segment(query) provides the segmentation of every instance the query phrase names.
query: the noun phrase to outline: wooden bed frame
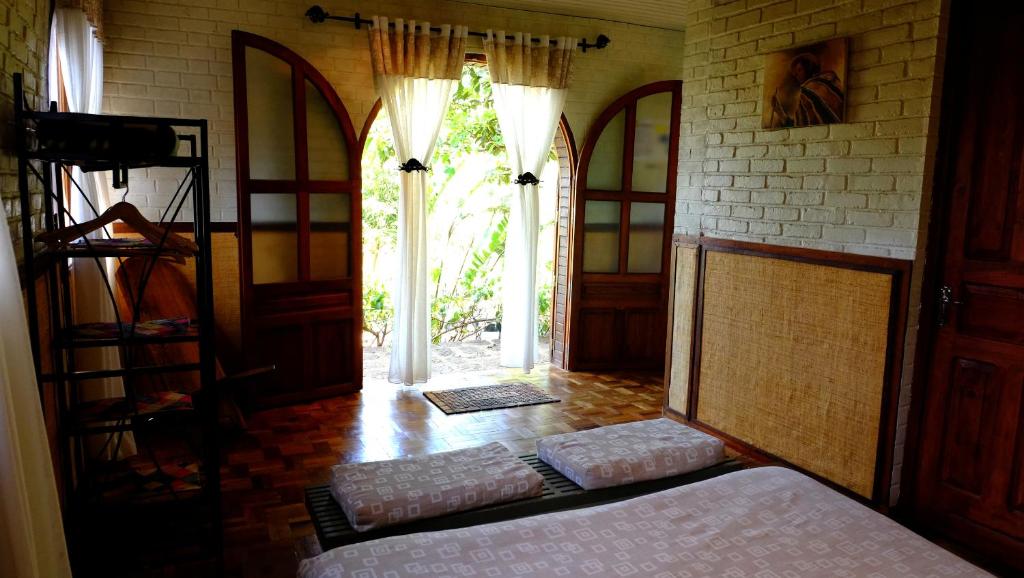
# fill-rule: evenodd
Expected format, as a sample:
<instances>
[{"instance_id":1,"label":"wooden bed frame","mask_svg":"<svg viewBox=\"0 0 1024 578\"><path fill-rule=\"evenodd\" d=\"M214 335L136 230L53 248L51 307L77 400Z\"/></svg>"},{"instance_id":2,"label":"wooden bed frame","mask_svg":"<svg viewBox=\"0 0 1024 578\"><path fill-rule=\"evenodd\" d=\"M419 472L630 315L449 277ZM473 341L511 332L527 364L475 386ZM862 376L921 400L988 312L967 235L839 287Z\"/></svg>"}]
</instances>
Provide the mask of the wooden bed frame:
<instances>
[{"instance_id":1,"label":"wooden bed frame","mask_svg":"<svg viewBox=\"0 0 1024 578\"><path fill-rule=\"evenodd\" d=\"M364 532L356 532L349 523L343 511L331 494L329 485L313 486L305 489L306 506L315 528L323 552L342 546L385 537L428 531L445 530L514 519L527 516L619 501L708 479L742 469L744 465L731 458L712 466L677 476L594 490L585 490L533 454L518 456L544 477L543 492L541 496L413 522Z\"/></svg>"}]
</instances>

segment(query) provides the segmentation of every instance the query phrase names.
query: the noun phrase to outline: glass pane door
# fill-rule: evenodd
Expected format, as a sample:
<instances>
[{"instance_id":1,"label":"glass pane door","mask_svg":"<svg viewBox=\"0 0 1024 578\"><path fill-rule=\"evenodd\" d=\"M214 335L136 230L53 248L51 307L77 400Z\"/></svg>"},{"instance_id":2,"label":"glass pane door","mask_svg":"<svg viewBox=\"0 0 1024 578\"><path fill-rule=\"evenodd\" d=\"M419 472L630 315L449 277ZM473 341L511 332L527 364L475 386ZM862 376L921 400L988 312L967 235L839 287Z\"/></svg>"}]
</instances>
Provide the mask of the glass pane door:
<instances>
[{"instance_id":1,"label":"glass pane door","mask_svg":"<svg viewBox=\"0 0 1024 578\"><path fill-rule=\"evenodd\" d=\"M288 63L259 49L247 47L245 52L248 131L249 177L258 180L292 180L296 178L294 135L292 68Z\"/></svg>"},{"instance_id":2,"label":"glass pane door","mask_svg":"<svg viewBox=\"0 0 1024 578\"><path fill-rule=\"evenodd\" d=\"M251 236L252 254L259 257L252 260L252 269L253 283L258 285L276 283L293 282L299 280L299 265L297 209L296 196L292 194L272 193L270 194L257 194L250 197Z\"/></svg>"}]
</instances>

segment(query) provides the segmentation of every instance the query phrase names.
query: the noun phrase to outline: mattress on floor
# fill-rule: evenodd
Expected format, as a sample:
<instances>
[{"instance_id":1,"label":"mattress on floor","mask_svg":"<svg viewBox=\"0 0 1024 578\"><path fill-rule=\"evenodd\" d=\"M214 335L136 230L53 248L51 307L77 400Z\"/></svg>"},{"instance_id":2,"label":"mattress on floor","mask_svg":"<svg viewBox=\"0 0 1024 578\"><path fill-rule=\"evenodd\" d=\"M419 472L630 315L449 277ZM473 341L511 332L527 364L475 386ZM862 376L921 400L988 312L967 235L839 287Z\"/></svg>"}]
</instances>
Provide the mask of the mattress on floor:
<instances>
[{"instance_id":1,"label":"mattress on floor","mask_svg":"<svg viewBox=\"0 0 1024 578\"><path fill-rule=\"evenodd\" d=\"M719 439L669 419L660 419L640 421L545 437L537 441L538 457L585 489L590 490L679 475L714 465L724 459L724 443Z\"/></svg>"},{"instance_id":2,"label":"mattress on floor","mask_svg":"<svg viewBox=\"0 0 1024 578\"><path fill-rule=\"evenodd\" d=\"M359 532L531 497L539 496L543 490L543 478L530 466L516 457L497 441L483 446L434 454L421 457L352 464L341 464L332 468L331 494L341 507L352 527Z\"/></svg>"},{"instance_id":3,"label":"mattress on floor","mask_svg":"<svg viewBox=\"0 0 1024 578\"><path fill-rule=\"evenodd\" d=\"M617 577L786 576L989 576L984 572L876 512L795 471L777 467L751 469L617 503L466 528L386 538L338 548L300 563L300 578L382 577L559 576Z\"/></svg>"}]
</instances>

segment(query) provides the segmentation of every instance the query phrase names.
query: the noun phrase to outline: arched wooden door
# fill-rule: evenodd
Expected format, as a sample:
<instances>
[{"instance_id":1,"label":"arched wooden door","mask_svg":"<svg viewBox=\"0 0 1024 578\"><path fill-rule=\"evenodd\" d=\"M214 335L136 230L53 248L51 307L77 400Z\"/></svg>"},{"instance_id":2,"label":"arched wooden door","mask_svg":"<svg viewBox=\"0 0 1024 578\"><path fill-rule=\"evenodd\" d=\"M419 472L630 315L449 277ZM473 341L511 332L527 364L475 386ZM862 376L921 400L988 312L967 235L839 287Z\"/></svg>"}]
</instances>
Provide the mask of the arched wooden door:
<instances>
[{"instance_id":1,"label":"arched wooden door","mask_svg":"<svg viewBox=\"0 0 1024 578\"><path fill-rule=\"evenodd\" d=\"M665 356L670 254L669 250L674 220L682 82L664 81L642 86L614 102L600 115L584 144L576 177L571 244L569 324L567 331L567 369L572 370L620 368L663 368Z\"/></svg>"},{"instance_id":2,"label":"arched wooden door","mask_svg":"<svg viewBox=\"0 0 1024 578\"><path fill-rule=\"evenodd\" d=\"M277 374L257 396L257 402L266 405L319 398L359 389L362 381L361 242L360 148L347 111L328 81L308 62L281 44L249 33L234 30L232 37L237 168L240 271L243 347L251 364L276 364Z\"/></svg>"}]
</instances>

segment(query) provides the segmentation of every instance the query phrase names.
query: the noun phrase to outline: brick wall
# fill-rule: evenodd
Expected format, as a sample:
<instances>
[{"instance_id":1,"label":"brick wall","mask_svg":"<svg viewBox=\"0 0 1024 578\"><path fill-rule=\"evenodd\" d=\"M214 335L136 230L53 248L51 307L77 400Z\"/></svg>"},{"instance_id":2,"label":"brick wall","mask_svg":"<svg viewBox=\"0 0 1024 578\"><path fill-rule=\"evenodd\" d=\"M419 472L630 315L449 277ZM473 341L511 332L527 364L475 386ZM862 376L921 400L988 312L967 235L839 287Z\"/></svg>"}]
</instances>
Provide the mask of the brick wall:
<instances>
[{"instance_id":1,"label":"brick wall","mask_svg":"<svg viewBox=\"0 0 1024 578\"><path fill-rule=\"evenodd\" d=\"M23 74L27 95L32 106L41 107L45 104L46 81L46 61L49 32L49 0L0 0L0 195L20 261L21 247L21 210L17 181L17 166L14 154L13 129L13 74L19 72ZM33 205L38 213L41 198L37 197Z\"/></svg>"},{"instance_id":2,"label":"brick wall","mask_svg":"<svg viewBox=\"0 0 1024 578\"><path fill-rule=\"evenodd\" d=\"M920 302L920 277L923 265L937 133L947 0L688 0L684 55L684 101L676 232L914 260L914 270L898 428L893 496L898 497ZM847 119L843 124L779 130L761 130L764 54L836 37L850 37L849 72L847 82Z\"/></svg>"},{"instance_id":3,"label":"brick wall","mask_svg":"<svg viewBox=\"0 0 1024 578\"><path fill-rule=\"evenodd\" d=\"M234 28L252 32L281 42L314 64L329 79L346 106L358 132L375 102L365 33L342 23L311 24L303 16L309 1L210 2L205 0L161 1L108 0L105 4L106 61L104 111L109 113L198 117L211 120L213 207L214 220L232 221L236 218L234 149L230 33ZM536 34L569 34L592 39L602 32L613 39L610 48L579 55L565 111L578 142L583 142L586 128L601 110L617 97L635 87L656 80L679 78L681 70L682 33L611 22L487 7L443 0L385 2L341 0L328 7L333 14L374 14L467 24L476 29L528 30ZM142 207L159 206L173 182L153 173L133 176L130 201ZM470 49L481 50L478 39L471 39Z\"/></svg>"},{"instance_id":4,"label":"brick wall","mask_svg":"<svg viewBox=\"0 0 1024 578\"><path fill-rule=\"evenodd\" d=\"M684 156L676 230L764 242L913 259L916 253L922 203L928 200L929 138L936 128L937 76L941 0L794 0L717 2L693 0L685 50ZM843 124L779 130L761 130L763 63L765 53L842 36L850 37L847 121Z\"/></svg>"}]
</instances>

